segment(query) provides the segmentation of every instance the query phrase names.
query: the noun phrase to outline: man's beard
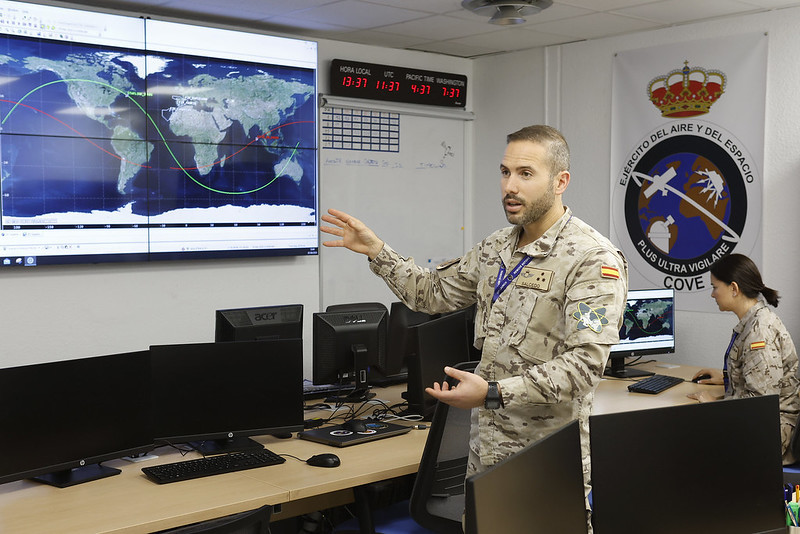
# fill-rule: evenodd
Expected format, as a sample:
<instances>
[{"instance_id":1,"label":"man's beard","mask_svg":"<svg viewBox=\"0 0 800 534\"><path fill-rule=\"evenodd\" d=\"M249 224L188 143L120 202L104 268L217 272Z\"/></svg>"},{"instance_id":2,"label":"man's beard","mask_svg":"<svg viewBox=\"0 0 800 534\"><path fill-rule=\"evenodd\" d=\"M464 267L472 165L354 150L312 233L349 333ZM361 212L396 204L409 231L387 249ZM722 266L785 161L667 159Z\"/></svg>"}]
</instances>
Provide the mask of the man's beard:
<instances>
[{"instance_id":1,"label":"man's beard","mask_svg":"<svg viewBox=\"0 0 800 534\"><path fill-rule=\"evenodd\" d=\"M518 197L510 194L505 196L503 200L503 205L506 216L509 223L523 227L527 225L538 221L553 207L555 200L555 194L554 181L551 181L551 185L544 194L535 200L530 204ZM505 210L505 200L514 200L523 205L523 211L513 214Z\"/></svg>"}]
</instances>

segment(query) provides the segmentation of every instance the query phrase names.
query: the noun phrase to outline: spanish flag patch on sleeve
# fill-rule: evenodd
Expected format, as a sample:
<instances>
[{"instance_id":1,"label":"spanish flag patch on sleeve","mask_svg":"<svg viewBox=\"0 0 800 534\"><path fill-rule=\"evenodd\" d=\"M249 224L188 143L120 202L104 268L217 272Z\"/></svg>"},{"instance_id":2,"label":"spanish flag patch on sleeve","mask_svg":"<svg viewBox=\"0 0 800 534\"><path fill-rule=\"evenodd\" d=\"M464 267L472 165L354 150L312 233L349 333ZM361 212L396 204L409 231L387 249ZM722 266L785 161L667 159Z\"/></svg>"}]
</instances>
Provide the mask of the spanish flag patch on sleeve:
<instances>
[{"instance_id":1,"label":"spanish flag patch on sleeve","mask_svg":"<svg viewBox=\"0 0 800 534\"><path fill-rule=\"evenodd\" d=\"M619 279L620 277L619 270L613 267L603 265L601 268L601 276L604 278Z\"/></svg>"},{"instance_id":2,"label":"spanish flag patch on sleeve","mask_svg":"<svg viewBox=\"0 0 800 534\"><path fill-rule=\"evenodd\" d=\"M765 341L755 341L757 342L752 342L750 345L750 349L753 350L760 349L764 348L766 344Z\"/></svg>"}]
</instances>

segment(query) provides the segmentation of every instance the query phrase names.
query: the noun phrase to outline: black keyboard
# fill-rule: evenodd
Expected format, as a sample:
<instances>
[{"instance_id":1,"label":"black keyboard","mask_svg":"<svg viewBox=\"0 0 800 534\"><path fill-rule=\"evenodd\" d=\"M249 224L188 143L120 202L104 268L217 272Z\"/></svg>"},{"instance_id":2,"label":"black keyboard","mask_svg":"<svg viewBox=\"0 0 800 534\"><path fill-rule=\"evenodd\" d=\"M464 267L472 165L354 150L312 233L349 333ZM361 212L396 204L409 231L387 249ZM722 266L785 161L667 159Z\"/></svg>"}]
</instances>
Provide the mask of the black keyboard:
<instances>
[{"instance_id":1,"label":"black keyboard","mask_svg":"<svg viewBox=\"0 0 800 534\"><path fill-rule=\"evenodd\" d=\"M175 482L226 473L284 463L285 459L266 449L253 451L231 453L227 454L177 462L142 468L143 472L153 481L160 484Z\"/></svg>"},{"instance_id":2,"label":"black keyboard","mask_svg":"<svg viewBox=\"0 0 800 534\"><path fill-rule=\"evenodd\" d=\"M657 374L640 380L635 383L628 386L629 392L652 394L657 394L684 381L684 379L666 375L659 375Z\"/></svg>"},{"instance_id":3,"label":"black keyboard","mask_svg":"<svg viewBox=\"0 0 800 534\"><path fill-rule=\"evenodd\" d=\"M353 391L354 389L352 385L327 384L317 385L304 383L303 388L303 396L304 400L310 399L323 398L333 395L340 395L344 396Z\"/></svg>"}]
</instances>

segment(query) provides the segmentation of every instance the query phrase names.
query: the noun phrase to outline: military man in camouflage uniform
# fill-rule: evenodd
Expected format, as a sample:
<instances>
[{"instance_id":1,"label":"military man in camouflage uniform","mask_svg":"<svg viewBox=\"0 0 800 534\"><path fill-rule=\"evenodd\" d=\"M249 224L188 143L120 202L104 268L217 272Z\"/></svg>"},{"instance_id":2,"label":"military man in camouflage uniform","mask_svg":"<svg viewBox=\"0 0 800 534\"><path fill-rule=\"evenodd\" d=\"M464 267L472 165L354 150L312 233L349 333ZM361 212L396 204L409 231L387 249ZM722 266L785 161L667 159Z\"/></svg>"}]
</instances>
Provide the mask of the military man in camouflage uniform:
<instances>
[{"instance_id":1,"label":"military man in camouflage uniform","mask_svg":"<svg viewBox=\"0 0 800 534\"><path fill-rule=\"evenodd\" d=\"M557 130L546 126L530 126L508 136L508 144L500 167L502 201L510 226L493 233L466 254L431 271L396 253L359 220L335 209L321 218L333 226L320 229L343 239L322 243L327 246L342 246L369 256L371 268L409 308L433 314L461 309L478 301L474 341L483 353L475 375L446 367L445 372L459 381L457 387L435 384L426 391L443 402L462 408L473 408L468 473L478 472L577 418L581 424L585 479L588 483L588 420L594 396L612 345L617 343L627 291L627 264L622 254L611 243L562 204L562 195L570 181L568 144Z\"/></svg>"},{"instance_id":2,"label":"military man in camouflage uniform","mask_svg":"<svg viewBox=\"0 0 800 534\"><path fill-rule=\"evenodd\" d=\"M740 319L734 328L731 342L725 355L725 369L702 369L696 373L695 377L706 374L710 377L697 382L709 384L721 384L725 386L724 398L742 398L772 394L779 395L781 436L784 465L788 465L800 459L794 457L790 448L791 437L800 414L800 380L798 376L798 355L791 337L782 321L767 303L777 306L779 297L775 290L764 285L755 263L749 257L739 254L731 254L712 265L711 274L712 295L721 311L733 311ZM716 399L706 391L688 395L702 402Z\"/></svg>"}]
</instances>

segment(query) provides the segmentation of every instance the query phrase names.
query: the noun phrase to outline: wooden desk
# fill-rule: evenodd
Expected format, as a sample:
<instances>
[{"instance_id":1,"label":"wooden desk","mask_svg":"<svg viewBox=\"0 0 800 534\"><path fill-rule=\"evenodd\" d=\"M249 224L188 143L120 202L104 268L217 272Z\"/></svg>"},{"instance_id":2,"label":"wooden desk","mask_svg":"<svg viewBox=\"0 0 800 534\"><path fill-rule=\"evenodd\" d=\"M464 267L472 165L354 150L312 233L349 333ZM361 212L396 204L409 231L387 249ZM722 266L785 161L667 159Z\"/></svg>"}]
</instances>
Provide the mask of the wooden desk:
<instances>
[{"instance_id":1,"label":"wooden desk","mask_svg":"<svg viewBox=\"0 0 800 534\"><path fill-rule=\"evenodd\" d=\"M597 389L594 404L593 414L603 414L664 407L698 402L687 397L688 394L705 390L715 395L721 395L725 392L722 386L696 384L690 381L700 367L690 366L680 366L672 368L664 367L657 361L636 366L635 368L661 374L684 378L685 382L681 383L655 395L629 392L626 387L640 378L629 379L603 378Z\"/></svg>"},{"instance_id":2,"label":"wooden desk","mask_svg":"<svg viewBox=\"0 0 800 534\"><path fill-rule=\"evenodd\" d=\"M158 459L135 463L118 460L103 463L122 470L122 474L62 489L26 480L0 485L0 533L37 534L48 532L61 534L148 533L257 508L266 504L281 505L284 509L319 496L334 496L324 502L336 504L352 501L352 487L417 472L428 430L413 430L406 434L341 449L296 438L281 439L270 436L255 437L275 453L292 455L304 460L316 453L333 452L342 459L342 467L331 469L313 467L300 460L288 457L284 464L162 485L154 484L141 471L142 467L201 457L195 452L182 456L174 449L163 447L156 450ZM405 385L375 390L380 398L397 403ZM297 513L325 507L307 508L319 502L313 500ZM291 517L294 513L285 511L274 518Z\"/></svg>"},{"instance_id":3,"label":"wooden desk","mask_svg":"<svg viewBox=\"0 0 800 534\"><path fill-rule=\"evenodd\" d=\"M0 532L19 534L50 532L61 534L147 533L244 511L268 504L281 505L282 511L274 516L278 519L351 501L353 487L417 472L428 430L413 430L407 434L345 448L336 448L296 438L282 440L271 436L255 438L276 453L292 455L304 459L321 452L335 452L341 459L342 467L330 469L308 466L304 461L288 458L285 464L158 486L141 474L141 467L200 457L196 452L183 457L176 451L165 448L157 449L158 459L137 463L116 460L105 464L122 469L122 474L68 488L61 489L29 481L21 481L0 485ZM657 395L634 394L627 391L628 380L604 379L598 388L595 401L595 413L611 413L695 402L685 396L706 387L721 393L721 386L704 386L686 382ZM683 366L669 370L648 363L641 368L690 379L697 368ZM379 397L396 402L404 386L376 390Z\"/></svg>"}]
</instances>

